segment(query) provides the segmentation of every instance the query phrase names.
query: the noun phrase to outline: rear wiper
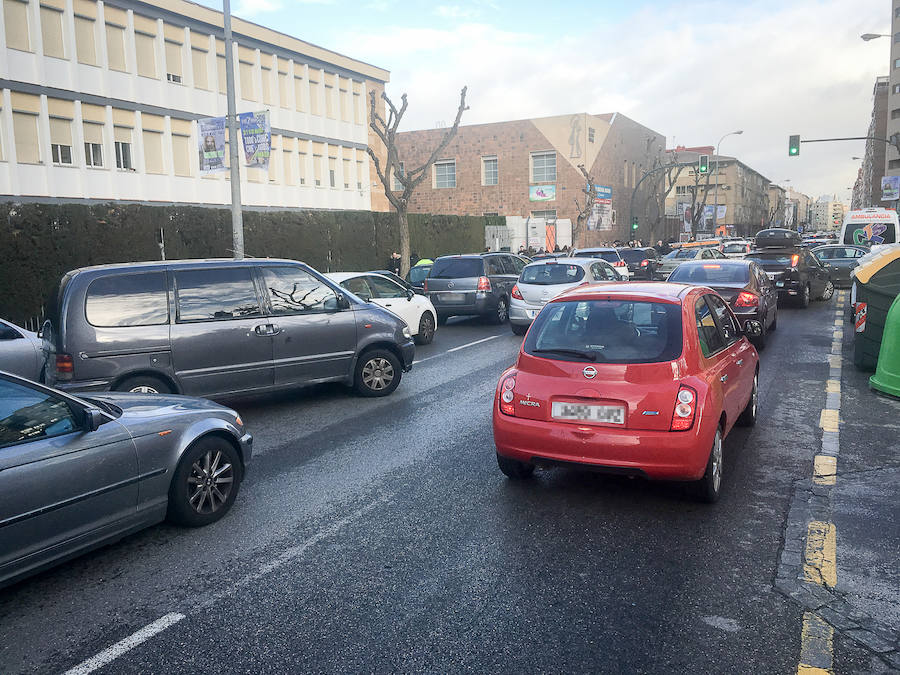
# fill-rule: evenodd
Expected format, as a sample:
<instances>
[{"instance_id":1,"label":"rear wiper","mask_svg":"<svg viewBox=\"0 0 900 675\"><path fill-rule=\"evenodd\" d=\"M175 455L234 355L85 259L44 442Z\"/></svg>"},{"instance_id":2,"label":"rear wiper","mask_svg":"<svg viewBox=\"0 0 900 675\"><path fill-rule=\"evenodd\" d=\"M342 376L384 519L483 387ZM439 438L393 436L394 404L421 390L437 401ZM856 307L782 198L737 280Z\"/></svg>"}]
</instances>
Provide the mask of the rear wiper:
<instances>
[{"instance_id":1,"label":"rear wiper","mask_svg":"<svg viewBox=\"0 0 900 675\"><path fill-rule=\"evenodd\" d=\"M555 353L572 355L586 359L595 363L598 357L595 353L572 349L560 348L550 348L548 349L533 349L533 353Z\"/></svg>"}]
</instances>

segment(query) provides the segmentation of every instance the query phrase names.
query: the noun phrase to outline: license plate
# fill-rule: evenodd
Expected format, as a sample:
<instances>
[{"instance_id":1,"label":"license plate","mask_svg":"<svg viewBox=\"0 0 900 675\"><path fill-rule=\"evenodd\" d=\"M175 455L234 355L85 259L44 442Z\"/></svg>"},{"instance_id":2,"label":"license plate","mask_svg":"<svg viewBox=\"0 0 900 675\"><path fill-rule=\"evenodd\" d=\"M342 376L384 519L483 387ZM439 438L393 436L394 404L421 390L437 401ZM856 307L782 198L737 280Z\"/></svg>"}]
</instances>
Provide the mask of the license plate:
<instances>
[{"instance_id":1,"label":"license plate","mask_svg":"<svg viewBox=\"0 0 900 675\"><path fill-rule=\"evenodd\" d=\"M770 280L775 280L775 279L778 275L778 273L770 272L766 272L766 273Z\"/></svg>"},{"instance_id":2,"label":"license plate","mask_svg":"<svg viewBox=\"0 0 900 675\"><path fill-rule=\"evenodd\" d=\"M623 406L592 405L564 402L552 402L551 412L553 419L616 424L625 424L625 410Z\"/></svg>"},{"instance_id":3,"label":"license plate","mask_svg":"<svg viewBox=\"0 0 900 675\"><path fill-rule=\"evenodd\" d=\"M528 310L528 316L533 319L537 314L538 312L538 310Z\"/></svg>"},{"instance_id":4,"label":"license plate","mask_svg":"<svg viewBox=\"0 0 900 675\"><path fill-rule=\"evenodd\" d=\"M466 296L462 293L444 293L440 295L442 302L449 303L459 303L464 302Z\"/></svg>"},{"instance_id":5,"label":"license plate","mask_svg":"<svg viewBox=\"0 0 900 675\"><path fill-rule=\"evenodd\" d=\"M776 283L776 287L780 287L779 288L784 286L784 281L777 281Z\"/></svg>"}]
</instances>

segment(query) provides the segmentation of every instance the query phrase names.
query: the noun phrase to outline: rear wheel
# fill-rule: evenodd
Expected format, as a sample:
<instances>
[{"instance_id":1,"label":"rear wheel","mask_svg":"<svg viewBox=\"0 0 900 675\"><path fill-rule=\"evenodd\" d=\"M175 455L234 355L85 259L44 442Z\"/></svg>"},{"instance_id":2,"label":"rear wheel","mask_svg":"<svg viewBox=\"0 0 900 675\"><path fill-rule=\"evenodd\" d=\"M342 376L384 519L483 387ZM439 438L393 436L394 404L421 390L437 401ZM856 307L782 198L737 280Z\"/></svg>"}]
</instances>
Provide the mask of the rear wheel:
<instances>
[{"instance_id":1,"label":"rear wheel","mask_svg":"<svg viewBox=\"0 0 900 675\"><path fill-rule=\"evenodd\" d=\"M719 498L721 490L721 484L723 468L723 455L721 430L717 428L704 475L696 485L696 493L699 500L709 503L715 503Z\"/></svg>"},{"instance_id":2,"label":"rear wheel","mask_svg":"<svg viewBox=\"0 0 900 675\"><path fill-rule=\"evenodd\" d=\"M831 299L834 294L834 290L835 290L833 282L831 280L827 281L822 294L819 299L823 301L827 301Z\"/></svg>"},{"instance_id":3,"label":"rear wheel","mask_svg":"<svg viewBox=\"0 0 900 675\"><path fill-rule=\"evenodd\" d=\"M504 324L508 319L508 305L507 300L503 297L499 298L497 307L494 313L488 316L491 323L498 324Z\"/></svg>"},{"instance_id":4,"label":"rear wheel","mask_svg":"<svg viewBox=\"0 0 900 675\"><path fill-rule=\"evenodd\" d=\"M143 375L125 379L116 386L116 391L137 393L160 394L166 394L173 393L171 386L162 379L149 375Z\"/></svg>"},{"instance_id":5,"label":"rear wheel","mask_svg":"<svg viewBox=\"0 0 900 675\"><path fill-rule=\"evenodd\" d=\"M418 332L415 338L415 343L419 345L425 345L430 344L433 340L435 332L435 322L432 314L428 311L423 313L420 319Z\"/></svg>"},{"instance_id":6,"label":"rear wheel","mask_svg":"<svg viewBox=\"0 0 900 675\"><path fill-rule=\"evenodd\" d=\"M355 389L361 395L367 397L379 397L391 394L399 385L401 378L401 368L399 360L392 352L381 349L374 349L363 354L358 360L355 375Z\"/></svg>"},{"instance_id":7,"label":"rear wheel","mask_svg":"<svg viewBox=\"0 0 900 675\"><path fill-rule=\"evenodd\" d=\"M509 479L520 480L525 479L531 476L534 470L534 465L505 457L497 453L497 459L498 465L502 473L506 475Z\"/></svg>"},{"instance_id":8,"label":"rear wheel","mask_svg":"<svg viewBox=\"0 0 900 675\"><path fill-rule=\"evenodd\" d=\"M194 443L185 453L177 467L170 487L167 517L174 522L191 527L199 527L215 522L224 516L231 507L236 497L242 477L242 469L239 456L233 445L226 440L216 436L207 436Z\"/></svg>"},{"instance_id":9,"label":"rear wheel","mask_svg":"<svg viewBox=\"0 0 900 675\"><path fill-rule=\"evenodd\" d=\"M755 373L751 395L745 408L737 420L738 425L747 427L755 425L757 419L758 403L758 373Z\"/></svg>"},{"instance_id":10,"label":"rear wheel","mask_svg":"<svg viewBox=\"0 0 900 675\"><path fill-rule=\"evenodd\" d=\"M759 352L765 349L767 342L767 335L768 331L765 325L765 321L761 322L762 328L762 332L760 336L752 338L750 341L755 347Z\"/></svg>"},{"instance_id":11,"label":"rear wheel","mask_svg":"<svg viewBox=\"0 0 900 675\"><path fill-rule=\"evenodd\" d=\"M527 332L529 326L521 325L510 322L510 326L512 333L518 336L524 336Z\"/></svg>"}]
</instances>

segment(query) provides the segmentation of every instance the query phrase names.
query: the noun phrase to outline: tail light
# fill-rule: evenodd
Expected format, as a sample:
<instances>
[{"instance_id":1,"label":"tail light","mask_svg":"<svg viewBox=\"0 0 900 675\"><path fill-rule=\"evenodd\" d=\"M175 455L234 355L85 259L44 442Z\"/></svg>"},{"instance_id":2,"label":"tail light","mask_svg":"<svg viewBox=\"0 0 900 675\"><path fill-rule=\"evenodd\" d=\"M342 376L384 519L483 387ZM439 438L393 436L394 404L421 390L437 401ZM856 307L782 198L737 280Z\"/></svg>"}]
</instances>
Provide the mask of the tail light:
<instances>
[{"instance_id":1,"label":"tail light","mask_svg":"<svg viewBox=\"0 0 900 675\"><path fill-rule=\"evenodd\" d=\"M56 372L58 380L69 380L73 379L74 371L74 362L71 355L63 353L58 353L56 356Z\"/></svg>"},{"instance_id":2,"label":"tail light","mask_svg":"<svg viewBox=\"0 0 900 675\"><path fill-rule=\"evenodd\" d=\"M625 267L627 266L624 260L619 260L614 263L614 267Z\"/></svg>"},{"instance_id":3,"label":"tail light","mask_svg":"<svg viewBox=\"0 0 900 675\"><path fill-rule=\"evenodd\" d=\"M476 290L480 292L492 292L492 286L489 278L485 276L482 276L478 278Z\"/></svg>"},{"instance_id":4,"label":"tail light","mask_svg":"<svg viewBox=\"0 0 900 675\"><path fill-rule=\"evenodd\" d=\"M644 259L646 260L642 260L640 264L641 267L646 267L648 266L650 262L649 259Z\"/></svg>"},{"instance_id":5,"label":"tail light","mask_svg":"<svg viewBox=\"0 0 900 675\"><path fill-rule=\"evenodd\" d=\"M791 267L795 268L798 267L799 261L799 254L793 254L791 258Z\"/></svg>"},{"instance_id":6,"label":"tail light","mask_svg":"<svg viewBox=\"0 0 900 675\"><path fill-rule=\"evenodd\" d=\"M751 251L751 247L748 243L745 247L746 251L746 253L749 253Z\"/></svg>"},{"instance_id":7,"label":"tail light","mask_svg":"<svg viewBox=\"0 0 900 675\"><path fill-rule=\"evenodd\" d=\"M511 416L515 416L514 397L514 389L516 382L515 375L510 375L505 378L502 383L499 406L502 413Z\"/></svg>"},{"instance_id":8,"label":"tail light","mask_svg":"<svg viewBox=\"0 0 900 675\"><path fill-rule=\"evenodd\" d=\"M428 292L428 281L426 278L423 282L423 292L426 293Z\"/></svg>"},{"instance_id":9,"label":"tail light","mask_svg":"<svg viewBox=\"0 0 900 675\"><path fill-rule=\"evenodd\" d=\"M685 385L681 385L678 392L671 425L671 431L685 431L690 429L693 425L697 406L697 394L694 389Z\"/></svg>"},{"instance_id":10,"label":"tail light","mask_svg":"<svg viewBox=\"0 0 900 675\"><path fill-rule=\"evenodd\" d=\"M524 300L524 299L519 289L517 284L512 287L511 294L512 298L519 300Z\"/></svg>"},{"instance_id":11,"label":"tail light","mask_svg":"<svg viewBox=\"0 0 900 675\"><path fill-rule=\"evenodd\" d=\"M745 292L741 292L738 296L735 302L735 307L755 307L759 305L759 297L753 293Z\"/></svg>"}]
</instances>

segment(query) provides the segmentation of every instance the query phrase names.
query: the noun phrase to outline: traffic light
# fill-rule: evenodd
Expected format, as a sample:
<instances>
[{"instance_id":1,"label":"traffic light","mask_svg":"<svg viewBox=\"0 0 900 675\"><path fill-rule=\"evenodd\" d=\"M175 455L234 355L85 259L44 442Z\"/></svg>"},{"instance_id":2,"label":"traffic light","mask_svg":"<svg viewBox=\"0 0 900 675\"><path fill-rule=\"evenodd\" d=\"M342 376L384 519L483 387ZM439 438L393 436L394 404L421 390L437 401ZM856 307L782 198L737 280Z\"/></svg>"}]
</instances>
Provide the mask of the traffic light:
<instances>
[{"instance_id":1,"label":"traffic light","mask_svg":"<svg viewBox=\"0 0 900 675\"><path fill-rule=\"evenodd\" d=\"M789 156L795 156L799 155L800 149L800 135L791 135L789 138Z\"/></svg>"},{"instance_id":2,"label":"traffic light","mask_svg":"<svg viewBox=\"0 0 900 675\"><path fill-rule=\"evenodd\" d=\"M698 163L698 170L700 174L707 174L709 171L709 155L700 155Z\"/></svg>"},{"instance_id":3,"label":"traffic light","mask_svg":"<svg viewBox=\"0 0 900 675\"><path fill-rule=\"evenodd\" d=\"M631 228L634 232L635 231L637 230L639 226L638 222L638 218L639 217L635 216L632 221Z\"/></svg>"}]
</instances>

